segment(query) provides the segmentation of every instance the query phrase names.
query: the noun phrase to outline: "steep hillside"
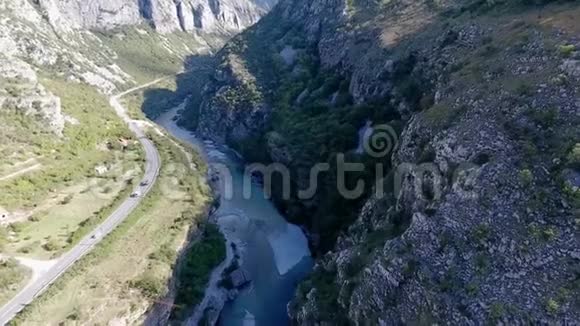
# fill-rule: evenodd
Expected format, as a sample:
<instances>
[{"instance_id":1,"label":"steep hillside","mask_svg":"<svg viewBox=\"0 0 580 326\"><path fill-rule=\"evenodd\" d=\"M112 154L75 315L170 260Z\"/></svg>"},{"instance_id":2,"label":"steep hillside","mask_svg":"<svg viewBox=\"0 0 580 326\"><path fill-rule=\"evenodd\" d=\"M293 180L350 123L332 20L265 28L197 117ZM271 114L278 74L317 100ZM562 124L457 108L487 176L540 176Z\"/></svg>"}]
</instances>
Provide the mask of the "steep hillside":
<instances>
[{"instance_id":1,"label":"steep hillside","mask_svg":"<svg viewBox=\"0 0 580 326\"><path fill-rule=\"evenodd\" d=\"M143 10L155 11L168 6L161 2L146 3L127 1L43 1L11 0L0 2L0 70L2 74L0 88L0 120L3 124L0 149L4 155L0 161L0 181L14 191L0 200L0 204L9 211L17 211L26 206L32 206L31 197L40 196L57 186L61 173L53 172L53 168L62 169L61 162L71 162L64 165L75 172L74 180L95 167L90 157L108 157L102 149L103 145L125 137L127 131L108 107L103 95L108 95L157 78L172 75L184 69L195 71L206 65L204 57L213 49L223 43L234 32L252 23L269 8L269 2L260 2L259 6L244 0L234 7L226 2L212 2L212 13L226 19L236 20L239 24L234 28L223 25L219 36L207 36L212 30L203 30L204 36L199 33L187 33L178 29L161 28L162 22L143 14ZM35 190L23 197L18 188L29 191L18 177L26 172L34 173ZM60 152L63 145L72 147L64 155ZM175 5L171 2L172 9L167 11L176 14ZM183 92L176 95L183 98L188 95ZM178 88L176 83L168 88ZM155 17L164 15L156 12ZM15 196L19 201L11 200Z\"/></svg>"},{"instance_id":2,"label":"steep hillside","mask_svg":"<svg viewBox=\"0 0 580 326\"><path fill-rule=\"evenodd\" d=\"M270 1L184 1L176 4L172 1L96 1L2 0L0 6L0 194L0 306L31 281L90 233L129 196L144 167L144 155L134 136L109 104L110 96L156 80L160 81L141 93L133 93L122 98L135 114L135 119L146 120L144 113L151 116L182 102L191 92L186 82L206 73L209 54L235 33L253 23L270 8ZM132 216L91 254L83 259L19 317L23 324L64 324L78 320L99 324L144 321L148 311L159 297L168 303L175 297L170 279L174 275L177 255L207 216L205 209L210 197L204 177L205 173L202 159L191 153L186 153L165 135L155 139L163 160L159 185ZM202 272L212 266L197 266ZM146 230L134 225L147 225ZM141 121L146 127L151 122Z\"/></svg>"},{"instance_id":3,"label":"steep hillside","mask_svg":"<svg viewBox=\"0 0 580 326\"><path fill-rule=\"evenodd\" d=\"M61 31L69 31L73 29L103 29L107 30L124 26L131 26L143 24L149 24L161 33L168 33L176 31L214 33L227 33L238 32L253 24L275 4L275 0L252 0L244 1L222 0L187 0L183 1L163 0L124 0L120 1L104 0L93 1L75 0L62 1L48 0L34 0L33 2L42 11L54 29Z\"/></svg>"},{"instance_id":4,"label":"steep hillside","mask_svg":"<svg viewBox=\"0 0 580 326\"><path fill-rule=\"evenodd\" d=\"M218 55L219 65L198 109L198 131L207 136L231 144L250 161L283 163L293 175L290 197L284 194L283 183L274 180L273 198L289 219L310 229L311 246L320 256L314 273L301 287L290 307L291 316L300 324L351 324L510 323L572 323L580 318L580 238L580 161L577 153L580 141L580 25L576 22L580 9L577 1L557 3L522 1L466 1L284 0L258 24L229 42ZM351 163L363 163L364 170L349 174L344 181L348 189L354 189L358 181L365 180L363 195L346 198L337 185L341 156ZM311 197L300 196L299 190L309 186L311 167L320 162L330 163L330 171L318 178L318 191ZM364 126L375 128L366 147L356 143Z\"/></svg>"}]
</instances>

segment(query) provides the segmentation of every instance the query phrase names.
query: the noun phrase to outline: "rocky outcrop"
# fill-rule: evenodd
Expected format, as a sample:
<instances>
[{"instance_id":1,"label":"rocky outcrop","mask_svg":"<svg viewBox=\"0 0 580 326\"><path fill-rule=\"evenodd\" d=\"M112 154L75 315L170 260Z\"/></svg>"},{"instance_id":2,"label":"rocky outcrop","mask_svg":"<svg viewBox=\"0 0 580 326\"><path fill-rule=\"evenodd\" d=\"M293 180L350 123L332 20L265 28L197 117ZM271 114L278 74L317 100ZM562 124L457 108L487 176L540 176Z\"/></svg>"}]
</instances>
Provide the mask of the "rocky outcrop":
<instances>
[{"instance_id":1,"label":"rocky outcrop","mask_svg":"<svg viewBox=\"0 0 580 326\"><path fill-rule=\"evenodd\" d=\"M116 55L111 49L103 45L101 41L92 34L70 29L68 23L55 28L53 23L55 18L45 19L47 15L59 14L54 7L46 12L36 8L28 1L13 0L3 2L0 8L6 13L0 21L0 46L5 65L10 66L9 61L14 60L17 68L23 64L31 65L32 73L36 67L43 69L47 68L63 72L62 76L72 81L84 81L96 87L104 93L110 93L118 86L132 81L131 77L120 69L114 62ZM95 52L93 46L100 46L100 51ZM59 16L58 20L67 21L65 17ZM58 34L66 30L68 34ZM90 52L90 59L86 54Z\"/></svg>"},{"instance_id":2,"label":"rocky outcrop","mask_svg":"<svg viewBox=\"0 0 580 326\"><path fill-rule=\"evenodd\" d=\"M2 83L2 87L0 87L0 110L4 113L7 111L16 111L26 116L36 117L47 130L52 132L61 137L62 135L67 117L62 113L60 99L49 92L39 83L35 72L29 65L22 61L16 59L8 60L0 56L0 71Z\"/></svg>"},{"instance_id":3,"label":"rocky outcrop","mask_svg":"<svg viewBox=\"0 0 580 326\"><path fill-rule=\"evenodd\" d=\"M48 19L56 30L63 31L74 29L102 29L107 30L129 25L150 24L160 33L168 33L178 31L213 33L234 33L240 31L256 22L275 4L275 0L259 1L249 0L245 1L223 0L103 0L94 1L74 0L61 1L48 0L37 1L39 8Z\"/></svg>"},{"instance_id":4,"label":"rocky outcrop","mask_svg":"<svg viewBox=\"0 0 580 326\"><path fill-rule=\"evenodd\" d=\"M393 168L385 180L385 197L370 192L354 222L344 227L331 251L320 257L312 277L303 284L289 307L292 318L300 325L349 324L361 325L442 324L573 324L580 318L578 306L580 271L578 225L580 194L574 185L580 166L578 155L580 107L576 68L580 40L566 15L579 12L578 6L560 7L540 20L533 8L522 6L517 16L487 16L488 5L460 1L398 1L284 0L261 22L225 47L213 81L206 87L199 129L206 136L227 141L239 148L254 138L261 139L252 143L271 160L296 166L317 152L300 153L302 146L286 142L302 132L304 142L317 142L320 131L291 129L279 119L289 120L293 113L320 124L339 112L330 105L325 87L335 82L304 83L298 77L303 70L332 72L347 81L353 104L351 111L373 102L373 109L391 117L378 119L379 114L366 115L374 124L400 117L404 125L394 150L380 162L390 162ZM276 57L289 45L303 57L291 66L287 74L276 74L268 67L277 67ZM311 114L311 106L295 105L312 99L327 106ZM320 69L311 69L305 59L312 48ZM318 218L316 207L326 203L301 203L310 208L310 220ZM315 149L322 152L333 144L329 142ZM293 180L301 185L301 174Z\"/></svg>"}]
</instances>

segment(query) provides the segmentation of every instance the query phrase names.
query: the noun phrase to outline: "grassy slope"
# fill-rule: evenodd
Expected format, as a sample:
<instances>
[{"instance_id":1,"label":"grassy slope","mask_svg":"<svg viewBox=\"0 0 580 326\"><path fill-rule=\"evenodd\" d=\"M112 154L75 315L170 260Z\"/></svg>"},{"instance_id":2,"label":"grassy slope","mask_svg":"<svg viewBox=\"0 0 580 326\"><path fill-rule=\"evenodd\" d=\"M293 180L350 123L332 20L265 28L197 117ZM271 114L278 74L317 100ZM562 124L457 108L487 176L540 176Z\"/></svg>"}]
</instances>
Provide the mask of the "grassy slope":
<instances>
[{"instance_id":1,"label":"grassy slope","mask_svg":"<svg viewBox=\"0 0 580 326\"><path fill-rule=\"evenodd\" d=\"M202 176L203 170L193 174L183 174L183 169L174 169L175 165L166 163L176 162L186 165L184 154L165 139L157 138L156 142L162 156L163 166L160 179L153 191L130 217L92 252L80 261L43 295L19 316L15 324L31 325L36 323L51 324L76 320L92 324L106 323L120 316L139 316L145 311L152 299L161 295L166 291L166 284L171 274L176 252L185 240L188 228L191 224L195 225L203 220L206 205L209 201L209 191ZM202 167L202 162L195 163Z\"/></svg>"},{"instance_id":2,"label":"grassy slope","mask_svg":"<svg viewBox=\"0 0 580 326\"><path fill-rule=\"evenodd\" d=\"M28 158L37 157L43 168L25 176L0 183L0 190L4 194L0 199L0 205L9 209L31 208L49 194L74 184L93 175L93 170L96 165L113 160L121 151L109 151L99 149L99 145L104 145L108 142L115 143L118 138L123 137L130 138L130 133L117 117L110 107L106 98L91 87L81 84L71 83L55 79L43 79L42 82L48 89L61 98L63 111L68 115L78 120L78 124L74 125L68 124L65 130L63 139L59 139L53 135L35 131L35 122L30 118L23 116L13 116L1 114L0 119L11 127L11 135L1 145L4 152L20 152L29 153Z\"/></svg>"},{"instance_id":3,"label":"grassy slope","mask_svg":"<svg viewBox=\"0 0 580 326\"><path fill-rule=\"evenodd\" d=\"M18 264L18 262L14 260L9 260L0 262L0 305L7 301L17 292L19 288L23 287L30 277L30 271L26 268Z\"/></svg>"},{"instance_id":4,"label":"grassy slope","mask_svg":"<svg viewBox=\"0 0 580 326\"><path fill-rule=\"evenodd\" d=\"M185 33L177 33L162 35L155 33L150 27L142 26L139 28L133 28L121 30L116 30L98 33L97 35L103 43L111 48L118 54L117 63L122 69L133 77L139 84L144 83L153 79L174 74L183 69L184 59L193 54L194 50L199 49L201 45L196 39Z\"/></svg>"},{"instance_id":5,"label":"grassy slope","mask_svg":"<svg viewBox=\"0 0 580 326\"><path fill-rule=\"evenodd\" d=\"M31 166L37 169L0 182L0 211L7 210L19 216L20 222L13 224L9 230L1 228L2 234L0 252L42 259L54 258L72 246L112 211L128 194L130 181L141 173L142 149L138 146L131 146L128 151L121 151L116 140L120 138L132 138L131 134L109 106L107 98L89 86L55 78L60 72L54 67L47 67L45 73L40 72L40 82L50 91L61 99L63 112L78 121L78 124L67 124L64 137L59 138L48 132L32 117L9 111L0 111L0 123L3 127L0 133L0 177ZM137 28L98 34L99 39L85 38L84 43L97 57L106 54L102 45L110 46L119 55L113 59L140 84L162 76L174 74L183 68L184 59L201 45L189 35L178 33L163 36L155 33L148 27ZM109 166L109 172L101 176L95 175L95 167L100 165ZM173 92L176 86L173 78L168 78L169 87ZM105 150L107 142L114 145L112 150ZM85 47L76 50L86 51ZM132 87L130 83L123 87Z\"/></svg>"},{"instance_id":6,"label":"grassy slope","mask_svg":"<svg viewBox=\"0 0 580 326\"><path fill-rule=\"evenodd\" d=\"M133 145L123 152L116 144L119 138L130 138L130 133L110 107L106 98L89 86L52 79L42 79L43 84L50 90L61 98L63 111L68 115L77 119L79 123L74 125L67 125L62 139L46 134L34 132L34 128L18 122L30 120L26 117L20 117L21 120L9 120L13 135L28 134L26 142L22 141L19 145L21 152L32 153L42 165L40 169L10 180L0 183L0 190L4 194L0 199L0 206L10 209L20 211L29 216L27 220L13 224L11 228L15 233L12 240L3 251L18 254L28 254L40 258L49 258L57 251L73 243L75 239L89 231L84 221L95 218L100 211L113 204L117 195L122 195L128 181L140 173L142 162L142 148ZM94 169L99 165L110 166L110 171L101 176L97 176ZM49 251L42 247L50 243ZM111 143L113 147L107 149L106 143Z\"/></svg>"}]
</instances>

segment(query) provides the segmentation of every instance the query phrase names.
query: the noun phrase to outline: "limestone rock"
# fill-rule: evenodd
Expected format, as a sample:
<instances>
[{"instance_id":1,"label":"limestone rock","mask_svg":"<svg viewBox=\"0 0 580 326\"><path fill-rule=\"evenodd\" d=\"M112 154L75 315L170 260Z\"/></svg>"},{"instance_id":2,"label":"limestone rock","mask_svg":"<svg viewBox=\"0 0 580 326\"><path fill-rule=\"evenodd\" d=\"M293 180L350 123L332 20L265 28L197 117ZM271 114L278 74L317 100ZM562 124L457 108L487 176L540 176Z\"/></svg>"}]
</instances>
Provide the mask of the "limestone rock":
<instances>
[{"instance_id":1,"label":"limestone rock","mask_svg":"<svg viewBox=\"0 0 580 326\"><path fill-rule=\"evenodd\" d=\"M93 1L79 0L66 0L62 1L50 0L39 0L39 6L45 13L53 28L64 33L69 32L73 29L108 30L124 26L133 26L145 23L151 24L159 33L168 33L178 31L197 31L206 33L223 32L228 33L237 32L253 24L273 6L276 0L246 0L242 1L228 0L116 0L97 0Z\"/></svg>"}]
</instances>

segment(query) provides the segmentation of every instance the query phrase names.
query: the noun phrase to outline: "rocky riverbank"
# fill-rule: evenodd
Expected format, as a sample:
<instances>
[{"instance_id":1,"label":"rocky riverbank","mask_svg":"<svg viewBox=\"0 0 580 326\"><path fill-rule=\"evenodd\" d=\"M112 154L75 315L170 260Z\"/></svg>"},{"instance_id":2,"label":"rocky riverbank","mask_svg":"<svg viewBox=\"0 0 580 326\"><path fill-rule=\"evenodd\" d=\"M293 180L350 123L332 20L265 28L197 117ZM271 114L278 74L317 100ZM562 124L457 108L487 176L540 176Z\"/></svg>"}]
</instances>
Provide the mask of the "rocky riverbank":
<instances>
[{"instance_id":1,"label":"rocky riverbank","mask_svg":"<svg viewBox=\"0 0 580 326\"><path fill-rule=\"evenodd\" d=\"M252 195L247 197L243 191L246 180L243 175L244 165L234 152L225 147L216 145L211 141L199 141L189 132L176 126L173 119L166 119L171 125L161 123L177 137L191 144L203 153L211 168L210 179L220 196L220 206L210 218L217 224L227 240L228 258L213 273L202 304L196 307L187 323L194 324L205 317L205 321L215 322L218 318L232 322L240 322L247 317L270 323L286 323L288 318L286 306L292 296L296 283L306 275L311 267L311 262L306 239L299 227L287 223L276 210L271 202L265 198L262 187L252 182ZM236 297L235 285L243 285L247 280L251 281L250 287L244 287ZM220 316L219 312L227 300L225 315ZM244 313L240 315L237 309L243 309ZM228 279L228 274L232 274L233 279Z\"/></svg>"},{"instance_id":2,"label":"rocky riverbank","mask_svg":"<svg viewBox=\"0 0 580 326\"><path fill-rule=\"evenodd\" d=\"M228 219L228 214L220 213L221 198L224 191L223 180L218 170L211 164L212 160L223 155L214 149L192 138L190 133L176 125L179 110L183 110L181 105L161 116L157 122L176 137L188 142L204 155L209 164L207 176L208 181L214 195L214 201L208 212L208 222L217 225L225 240L226 258L216 267L212 271L204 293L203 299L195 307L191 307L183 324L190 325L197 325L202 322L207 325L215 325L226 302L234 299L238 292L238 286L227 287L223 283L230 278L231 273L238 269L243 261L238 249L242 246L241 242L228 228L227 224L219 223ZM171 290L168 297L163 300L163 307L158 307L159 311L154 312L151 316L159 316L151 325L156 325L161 321L165 324L169 319L171 312L171 307L167 308L167 302L174 302L176 285L180 268L178 263L174 280L171 285Z\"/></svg>"},{"instance_id":3,"label":"rocky riverbank","mask_svg":"<svg viewBox=\"0 0 580 326\"><path fill-rule=\"evenodd\" d=\"M219 172L209 166L208 175L213 190L214 190L216 201L216 205L209 218L210 222L219 226L221 232L226 240L226 259L212 271L211 276L206 288L203 300L195 307L190 315L184 324L194 326L202 324L207 325L215 325L223 308L227 301L232 300L237 296L238 292L236 288L226 288L223 284L224 280L228 278L233 266L239 266L242 258L237 248L242 245L239 240L232 233L228 232L226 225L220 224L220 220L225 217L219 214L219 204L222 191Z\"/></svg>"}]
</instances>

